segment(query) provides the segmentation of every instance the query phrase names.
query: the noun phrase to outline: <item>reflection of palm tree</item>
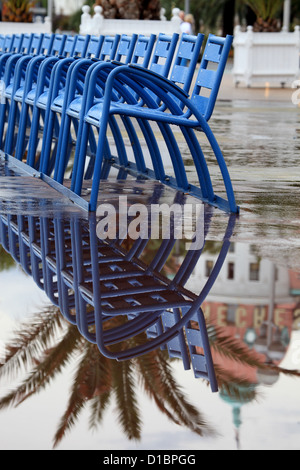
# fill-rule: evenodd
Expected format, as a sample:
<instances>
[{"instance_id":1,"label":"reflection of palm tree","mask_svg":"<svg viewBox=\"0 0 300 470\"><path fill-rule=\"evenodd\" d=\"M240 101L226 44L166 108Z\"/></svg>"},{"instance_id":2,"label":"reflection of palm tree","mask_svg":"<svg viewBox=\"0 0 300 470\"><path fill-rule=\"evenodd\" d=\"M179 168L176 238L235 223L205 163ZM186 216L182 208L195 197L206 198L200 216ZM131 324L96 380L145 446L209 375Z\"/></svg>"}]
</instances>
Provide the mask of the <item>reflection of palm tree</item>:
<instances>
[{"instance_id":1,"label":"reflection of palm tree","mask_svg":"<svg viewBox=\"0 0 300 470\"><path fill-rule=\"evenodd\" d=\"M24 325L11 344L7 346L4 364L0 365L0 378L14 374L17 378L24 370L30 371L22 383L0 400L0 409L19 404L48 385L59 372L76 356L80 359L75 373L68 404L55 435L54 446L58 444L67 432L76 422L82 409L89 401L91 412L90 425L93 429L101 422L105 411L113 398L117 401L118 417L121 426L128 439L139 439L141 435L141 419L136 390L137 383L141 383L148 396L155 402L160 411L178 425L183 425L199 435L213 433L199 411L188 402L173 376L169 360L165 352L161 350L154 351L149 354L130 361L120 362L108 359L100 355L97 346L88 342L81 336L76 327L65 322L58 309L52 307L47 311L43 312Z\"/></svg>"},{"instance_id":2,"label":"reflection of palm tree","mask_svg":"<svg viewBox=\"0 0 300 470\"><path fill-rule=\"evenodd\" d=\"M76 327L65 322L59 310L51 306L47 311L40 313L28 323L24 324L11 343L6 348L6 356L4 362L0 367L0 379L6 376L20 378L21 373L28 372L24 381L8 394L0 399L0 409L19 404L51 383L54 377L69 363L77 357L79 359L66 411L62 417L54 439L54 446L58 445L68 431L75 425L81 411L89 401L91 411L90 420L90 428L95 428L101 423L106 409L113 399L117 401L118 417L121 426L128 439L139 439L141 435L141 418L136 391L137 383L141 384L147 394L156 404L159 410L175 423L186 427L199 435L214 434L198 410L188 402L173 376L169 359L164 351L158 350L130 361L119 362L106 358L99 354L97 346L86 341L81 335ZM265 364L253 351L236 339L228 337L212 325L208 330L212 348L221 356L229 358L234 361L262 370L272 370L295 376L300 376L300 372L285 370L271 364ZM230 371L225 370L219 365L215 365L217 377L221 392L237 402L252 401L256 396L256 391L251 384L242 378L232 376ZM142 334L136 341L146 341Z\"/></svg>"},{"instance_id":3,"label":"reflection of palm tree","mask_svg":"<svg viewBox=\"0 0 300 470\"><path fill-rule=\"evenodd\" d=\"M289 376L300 377L300 371L285 369L278 366L273 362L266 360L254 350L249 348L246 344L239 339L233 338L224 334L222 328L218 328L214 326L208 326L208 333L212 349L221 357L225 357L237 363L251 367L258 370L261 373L265 372L282 373ZM220 388L226 389L227 393L232 394L235 389L235 393L237 393L237 388L242 385L242 381L236 378L231 377L229 372L225 370L220 370L218 365L215 365L216 372ZM249 397L252 396L251 386L249 389L250 393ZM242 393L245 399L245 392ZM239 396L235 394L235 399Z\"/></svg>"}]
</instances>

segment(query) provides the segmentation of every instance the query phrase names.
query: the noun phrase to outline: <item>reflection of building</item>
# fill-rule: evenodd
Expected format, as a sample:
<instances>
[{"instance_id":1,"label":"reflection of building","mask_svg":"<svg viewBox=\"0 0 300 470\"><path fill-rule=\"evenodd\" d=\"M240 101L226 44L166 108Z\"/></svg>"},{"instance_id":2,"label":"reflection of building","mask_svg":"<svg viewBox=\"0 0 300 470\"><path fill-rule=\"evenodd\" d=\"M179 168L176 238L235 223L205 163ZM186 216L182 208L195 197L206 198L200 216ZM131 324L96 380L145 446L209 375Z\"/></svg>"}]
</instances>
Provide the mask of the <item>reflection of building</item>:
<instances>
[{"instance_id":1,"label":"reflection of building","mask_svg":"<svg viewBox=\"0 0 300 470\"><path fill-rule=\"evenodd\" d=\"M242 407L247 404L251 402L254 397L251 392L253 391L247 387L238 384L235 388L237 390L231 390L231 386L229 385L227 390L224 389L220 391L220 395L221 399L232 407L232 416L235 432L235 438L237 449L240 449L240 430L242 423Z\"/></svg>"},{"instance_id":2,"label":"reflection of building","mask_svg":"<svg viewBox=\"0 0 300 470\"><path fill-rule=\"evenodd\" d=\"M248 346L265 355L267 361L274 361L277 365L283 359L289 340L294 320L300 313L295 296L300 292L300 276L290 272L286 267L275 267L273 263L266 259L260 259L252 246L240 243L233 243L221 271L209 296L203 306L207 319L213 324L226 329L226 334L233 337L242 339ZM205 282L210 273L215 261L214 244L211 244L210 250L206 250L200 259L194 274L190 279L189 286L193 291Z\"/></svg>"},{"instance_id":3,"label":"reflection of building","mask_svg":"<svg viewBox=\"0 0 300 470\"><path fill-rule=\"evenodd\" d=\"M254 247L240 243L232 244L221 271L209 296L203 304L203 308L208 322L217 326L228 337L239 339L250 348L258 353L265 363L279 365L286 355L293 329L300 325L300 303L296 296L300 296L300 276L284 267L275 267L274 263L266 259L262 259L256 254ZM233 377L232 389L220 390L220 396L232 409L232 417L237 448L241 446L242 407L252 402L251 397L258 385L269 386L275 385L279 379L279 372L271 369L257 369L218 355L214 352L214 361ZM206 251L202 254L195 271L189 280L188 287L196 292L203 286L213 268L218 251L218 245L212 242ZM241 386L238 380L233 378L242 379L249 384Z\"/></svg>"}]
</instances>

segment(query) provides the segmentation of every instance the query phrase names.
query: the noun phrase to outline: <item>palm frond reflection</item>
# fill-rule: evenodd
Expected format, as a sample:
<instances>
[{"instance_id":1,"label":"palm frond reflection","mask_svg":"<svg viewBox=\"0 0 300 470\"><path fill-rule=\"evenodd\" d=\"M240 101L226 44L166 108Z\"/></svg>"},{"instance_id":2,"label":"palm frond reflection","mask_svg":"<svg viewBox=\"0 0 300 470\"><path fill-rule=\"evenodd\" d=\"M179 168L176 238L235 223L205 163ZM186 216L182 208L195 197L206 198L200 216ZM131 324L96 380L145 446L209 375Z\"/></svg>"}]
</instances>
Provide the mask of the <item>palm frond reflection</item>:
<instances>
[{"instance_id":1,"label":"palm frond reflection","mask_svg":"<svg viewBox=\"0 0 300 470\"><path fill-rule=\"evenodd\" d=\"M0 399L0 409L18 405L51 384L57 375L63 371L64 367L71 364L74 368L73 380L67 407L58 425L54 438L54 448L58 445L64 437L77 423L81 413L88 403L90 410L90 428L98 428L111 402L115 400L117 411L117 419L127 439L140 440L142 435L142 414L139 402L138 390L140 386L161 412L177 425L184 426L200 436L215 434L213 430L199 410L188 401L183 390L177 383L171 361L165 351L159 349L128 361L118 362L101 355L96 345L89 342L82 337L75 326L66 322L57 308L50 307L22 325L6 348L6 356L4 362L0 367L0 381L9 376L10 381L14 380L18 381L18 385Z\"/></svg>"}]
</instances>

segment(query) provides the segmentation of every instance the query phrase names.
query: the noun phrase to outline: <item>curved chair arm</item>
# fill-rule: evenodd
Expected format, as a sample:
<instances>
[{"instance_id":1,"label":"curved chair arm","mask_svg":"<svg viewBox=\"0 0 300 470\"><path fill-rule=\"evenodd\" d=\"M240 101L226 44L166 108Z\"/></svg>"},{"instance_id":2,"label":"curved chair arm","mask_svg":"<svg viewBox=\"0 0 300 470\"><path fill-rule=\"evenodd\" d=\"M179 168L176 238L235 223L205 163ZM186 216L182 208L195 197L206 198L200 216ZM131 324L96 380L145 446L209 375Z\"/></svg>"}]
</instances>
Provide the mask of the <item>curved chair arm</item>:
<instances>
[{"instance_id":1,"label":"curved chair arm","mask_svg":"<svg viewBox=\"0 0 300 470\"><path fill-rule=\"evenodd\" d=\"M226 189L230 210L232 212L237 213L238 211L228 170L221 151L217 143L216 139L207 122L201 113L183 90L172 82L152 72L135 67L125 66L120 66L110 73L106 83L101 116L101 122L99 140L105 136L108 119L111 114L125 114L129 116L161 122L168 124L173 124L190 128L201 128L205 134L214 152L221 171ZM111 97L114 89L118 81L128 84L139 94L142 86L143 100L148 104L150 103L151 108L131 106L125 103L119 105L114 107ZM98 191L97 183L100 176L100 164L98 164L95 170L94 181L94 189L92 190L91 199L95 198ZM153 109L153 93L157 96L158 100L165 105L169 112L163 112L158 109ZM151 93L147 93L149 88ZM190 119L191 115L195 119ZM183 111L186 107L187 111Z\"/></svg>"}]
</instances>

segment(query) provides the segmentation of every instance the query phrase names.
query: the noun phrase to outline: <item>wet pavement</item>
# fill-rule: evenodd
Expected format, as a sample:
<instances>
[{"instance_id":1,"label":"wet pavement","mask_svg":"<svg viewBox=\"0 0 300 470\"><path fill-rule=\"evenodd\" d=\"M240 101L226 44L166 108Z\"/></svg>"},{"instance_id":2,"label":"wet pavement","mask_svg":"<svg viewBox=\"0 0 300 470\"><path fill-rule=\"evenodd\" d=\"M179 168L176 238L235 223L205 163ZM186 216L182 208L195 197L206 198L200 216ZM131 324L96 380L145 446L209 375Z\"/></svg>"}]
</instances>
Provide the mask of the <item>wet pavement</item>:
<instances>
[{"instance_id":1,"label":"wet pavement","mask_svg":"<svg viewBox=\"0 0 300 470\"><path fill-rule=\"evenodd\" d=\"M300 377L290 375L288 371L300 369L300 156L300 109L292 103L292 89L257 89L233 88L230 70L225 76L216 107L210 123L222 150L231 175L240 213L234 224L230 249L221 272L203 306L213 342L215 330L225 337L214 344L213 352L222 386L219 394L211 394L210 390L203 382L184 370L179 360L172 364L176 380L183 393L204 416L203 437L192 431L190 427L176 425L161 413L143 389L144 381L138 391L139 405L143 421L141 438L136 441L127 439L119 424L115 388L103 421L95 433L89 431L90 415L87 410L82 410L82 416L58 445L58 449L109 449L196 450L242 449L299 450L300 418ZM40 395L32 397L17 408L1 410L0 449L50 449L59 420L67 405L69 388L72 383L75 360L70 362L64 373ZM0 344L4 344L21 321L48 305L48 300L29 277L9 262L2 250L1 257ZM216 209L210 213L206 227L208 244L187 284L187 288L196 293L202 288L219 253L228 222L228 215ZM60 211L65 202L49 190L46 207ZM174 255L166 269L166 275L173 276L184 255L180 252ZM1 187L2 213L6 212L12 181L6 180L7 188ZM209 164L214 179L218 180L218 169L211 155ZM16 184L27 192L28 180ZM6 377L3 390L11 389L11 383ZM103 198L111 201L111 194L107 193ZM36 182L36 198L40 190ZM152 194L150 186L145 195ZM251 352L249 358L244 347ZM49 217L56 211L50 210ZM15 214L18 206L15 200Z\"/></svg>"}]
</instances>

